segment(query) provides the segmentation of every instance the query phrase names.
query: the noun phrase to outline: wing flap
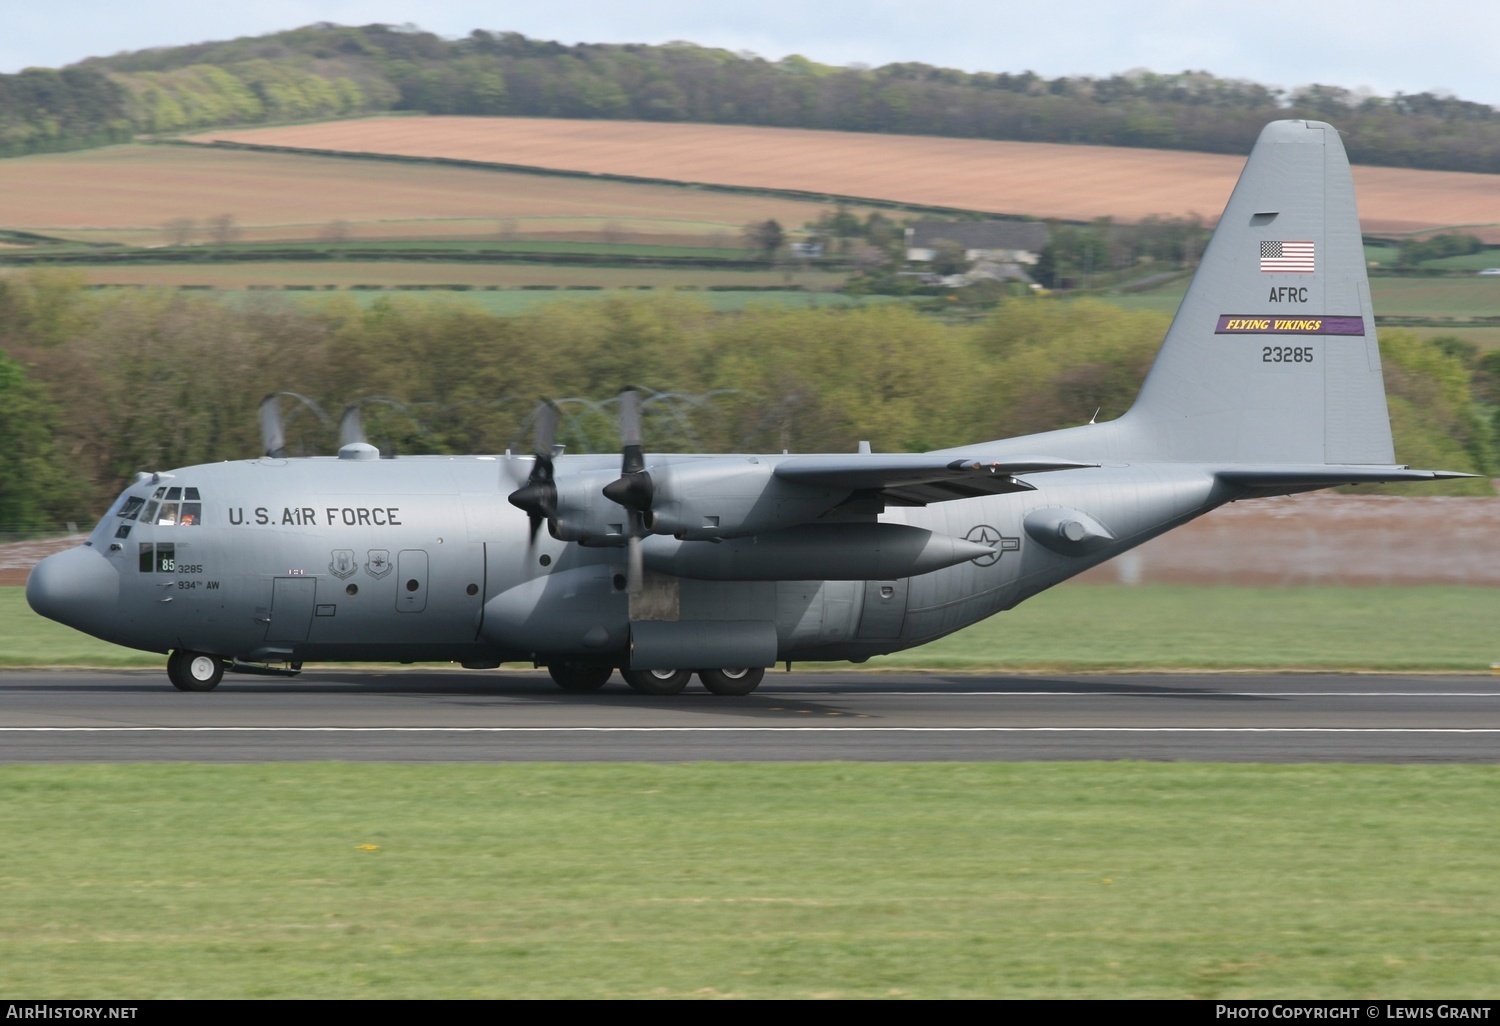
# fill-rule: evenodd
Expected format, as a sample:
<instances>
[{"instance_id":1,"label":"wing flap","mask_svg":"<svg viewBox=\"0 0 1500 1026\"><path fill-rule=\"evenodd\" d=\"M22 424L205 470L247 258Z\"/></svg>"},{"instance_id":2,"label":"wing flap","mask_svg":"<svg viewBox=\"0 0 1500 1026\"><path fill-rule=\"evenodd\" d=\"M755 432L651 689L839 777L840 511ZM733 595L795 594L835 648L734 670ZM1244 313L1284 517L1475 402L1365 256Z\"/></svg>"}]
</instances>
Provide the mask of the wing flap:
<instances>
[{"instance_id":1,"label":"wing flap","mask_svg":"<svg viewBox=\"0 0 1500 1026\"><path fill-rule=\"evenodd\" d=\"M776 465L774 475L785 481L817 487L878 495L892 505L918 506L957 499L1032 490L1033 486L1017 478L1021 475L1092 467L1097 465L1048 457L1021 456L998 459L978 455L956 457L950 452L938 455L916 454L882 454L816 455L787 458Z\"/></svg>"}]
</instances>

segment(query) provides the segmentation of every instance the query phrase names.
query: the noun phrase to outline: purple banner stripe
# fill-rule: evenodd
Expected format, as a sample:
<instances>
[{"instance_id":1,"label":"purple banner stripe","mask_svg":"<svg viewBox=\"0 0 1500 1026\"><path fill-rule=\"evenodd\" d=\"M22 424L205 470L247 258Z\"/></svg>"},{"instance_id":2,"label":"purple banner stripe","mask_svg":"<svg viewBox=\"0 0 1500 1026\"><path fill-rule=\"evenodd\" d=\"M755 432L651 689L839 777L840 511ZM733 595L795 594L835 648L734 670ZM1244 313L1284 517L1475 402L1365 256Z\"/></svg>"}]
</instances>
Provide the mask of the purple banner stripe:
<instances>
[{"instance_id":1,"label":"purple banner stripe","mask_svg":"<svg viewBox=\"0 0 1500 1026\"><path fill-rule=\"evenodd\" d=\"M1274 315L1220 315L1215 330L1215 334L1279 334L1361 336L1366 334L1364 319L1359 316L1296 316Z\"/></svg>"}]
</instances>

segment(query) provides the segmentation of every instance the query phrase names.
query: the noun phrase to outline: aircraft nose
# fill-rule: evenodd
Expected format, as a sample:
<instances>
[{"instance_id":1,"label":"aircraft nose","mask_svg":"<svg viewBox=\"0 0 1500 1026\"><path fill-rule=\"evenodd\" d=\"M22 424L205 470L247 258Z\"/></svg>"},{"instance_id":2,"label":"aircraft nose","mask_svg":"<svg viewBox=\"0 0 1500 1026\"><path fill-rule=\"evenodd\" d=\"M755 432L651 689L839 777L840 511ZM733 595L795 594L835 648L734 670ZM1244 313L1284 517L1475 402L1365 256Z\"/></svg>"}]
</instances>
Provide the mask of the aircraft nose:
<instances>
[{"instance_id":1,"label":"aircraft nose","mask_svg":"<svg viewBox=\"0 0 1500 1026\"><path fill-rule=\"evenodd\" d=\"M118 572L102 555L88 547L77 547L45 558L32 570L26 585L27 602L36 613L100 638L108 638L112 631L117 613L120 584Z\"/></svg>"}]
</instances>

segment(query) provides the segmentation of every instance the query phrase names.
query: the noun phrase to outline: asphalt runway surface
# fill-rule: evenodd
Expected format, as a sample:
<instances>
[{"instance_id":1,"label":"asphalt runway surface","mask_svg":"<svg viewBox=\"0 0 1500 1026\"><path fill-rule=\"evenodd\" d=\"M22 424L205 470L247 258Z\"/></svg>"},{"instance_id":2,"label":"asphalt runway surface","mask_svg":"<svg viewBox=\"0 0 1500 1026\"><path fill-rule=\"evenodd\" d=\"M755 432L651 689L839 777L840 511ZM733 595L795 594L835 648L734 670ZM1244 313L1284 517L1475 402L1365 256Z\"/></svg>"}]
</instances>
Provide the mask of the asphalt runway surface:
<instances>
[{"instance_id":1,"label":"asphalt runway surface","mask_svg":"<svg viewBox=\"0 0 1500 1026\"><path fill-rule=\"evenodd\" d=\"M566 695L543 672L309 671L293 680L231 675L211 694L177 693L160 671L40 671L0 672L0 763L194 760L228 762L307 760L444 762L535 761L990 761L1127 759L1262 762L1494 763L1500 760L1500 675L1417 676L1308 674L1026 675L860 672L768 674L760 689L744 699L712 696L695 683L677 697L638 696L616 679L596 695Z\"/></svg>"}]
</instances>

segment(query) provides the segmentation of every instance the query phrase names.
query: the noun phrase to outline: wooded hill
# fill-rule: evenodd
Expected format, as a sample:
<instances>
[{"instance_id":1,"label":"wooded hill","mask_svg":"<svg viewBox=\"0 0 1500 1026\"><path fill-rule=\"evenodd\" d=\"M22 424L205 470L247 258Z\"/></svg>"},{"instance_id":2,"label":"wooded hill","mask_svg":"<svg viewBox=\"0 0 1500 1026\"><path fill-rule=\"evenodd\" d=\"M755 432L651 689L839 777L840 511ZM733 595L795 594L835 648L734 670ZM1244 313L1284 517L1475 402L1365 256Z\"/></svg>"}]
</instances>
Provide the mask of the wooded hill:
<instances>
[{"instance_id":1,"label":"wooded hill","mask_svg":"<svg viewBox=\"0 0 1500 1026\"><path fill-rule=\"evenodd\" d=\"M558 439L574 451L614 451L619 435L610 400L630 383L646 389L645 432L650 451L853 451L862 438L881 451L925 450L1115 418L1130 406L1171 318L1090 301L1012 300L971 325L944 323L897 303L843 310L755 310L721 315L685 296L658 294L561 303L520 316L496 316L472 304L386 296L364 306L346 294L296 304L265 297L243 304L169 291L95 292L67 271L49 271L0 277L0 434L7 439L7 459L0 464L0 531L95 518L136 472L256 456L261 452L256 407L267 391L292 390L314 401L322 414L288 400L287 443L297 454L332 454L340 409L362 402L369 438L387 454L529 451L537 396L556 397L565 412ZM1481 356L1458 345L1388 329L1379 338L1398 462L1491 475L1498 466L1493 428L1500 391L1500 352ZM1488 479L1388 488L1424 494L1492 494Z\"/></svg>"},{"instance_id":2,"label":"wooded hill","mask_svg":"<svg viewBox=\"0 0 1500 1026\"><path fill-rule=\"evenodd\" d=\"M890 64L874 69L828 67L795 55L777 61L693 45L578 44L574 46L479 30L459 40L387 25L343 27L325 23L282 33L90 59L65 70L32 69L0 78L0 156L90 146L121 140L133 132L170 132L203 127L336 117L385 110L456 114L685 121L1245 153L1266 121L1293 116L1337 123L1355 163L1500 173L1500 112L1486 105L1430 94L1362 97L1334 85L1311 85L1289 92L1200 72L1045 79L1033 73L970 73L915 63Z\"/></svg>"}]
</instances>

